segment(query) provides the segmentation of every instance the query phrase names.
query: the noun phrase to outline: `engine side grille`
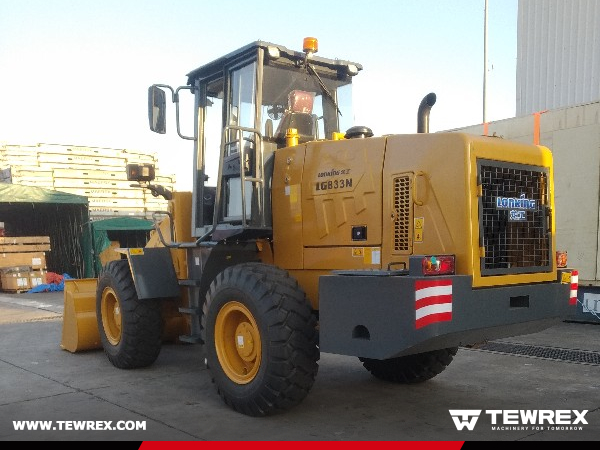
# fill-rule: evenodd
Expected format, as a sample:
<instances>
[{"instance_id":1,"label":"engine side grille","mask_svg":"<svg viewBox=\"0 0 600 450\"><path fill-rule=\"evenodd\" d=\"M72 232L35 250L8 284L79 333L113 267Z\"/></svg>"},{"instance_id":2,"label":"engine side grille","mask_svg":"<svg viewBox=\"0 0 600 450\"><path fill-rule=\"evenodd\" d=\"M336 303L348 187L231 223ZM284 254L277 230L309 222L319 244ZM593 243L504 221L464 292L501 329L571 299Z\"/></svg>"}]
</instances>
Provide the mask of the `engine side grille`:
<instances>
[{"instance_id":1,"label":"engine side grille","mask_svg":"<svg viewBox=\"0 0 600 450\"><path fill-rule=\"evenodd\" d=\"M407 175L395 177L393 183L394 191L393 195L394 221L394 252L404 254L410 254L411 250L411 210L411 200L410 196L411 188L411 177Z\"/></svg>"},{"instance_id":2,"label":"engine side grille","mask_svg":"<svg viewBox=\"0 0 600 450\"><path fill-rule=\"evenodd\" d=\"M481 272L483 276L548 271L552 268L551 250L550 213L548 202L548 174L545 168L540 167L490 161L478 161L479 181L482 187L482 196L480 200L480 246L484 247L484 255L481 259Z\"/></svg>"}]
</instances>

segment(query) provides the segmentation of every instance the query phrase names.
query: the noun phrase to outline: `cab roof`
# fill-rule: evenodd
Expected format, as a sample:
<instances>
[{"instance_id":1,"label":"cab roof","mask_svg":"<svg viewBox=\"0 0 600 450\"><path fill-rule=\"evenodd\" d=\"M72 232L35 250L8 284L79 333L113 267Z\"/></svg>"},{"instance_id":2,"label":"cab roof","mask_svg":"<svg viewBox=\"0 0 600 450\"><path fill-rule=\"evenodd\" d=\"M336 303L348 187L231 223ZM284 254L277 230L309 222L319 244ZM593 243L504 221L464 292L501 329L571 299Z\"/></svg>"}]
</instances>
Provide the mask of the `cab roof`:
<instances>
[{"instance_id":1,"label":"cab roof","mask_svg":"<svg viewBox=\"0 0 600 450\"><path fill-rule=\"evenodd\" d=\"M193 85L195 80L200 79L208 78L223 72L224 67L238 60L242 60L249 57L253 57L259 48L266 49L270 47L274 47L278 49L281 55L293 60L304 60L306 54L289 49L284 46L262 41L255 41L219 58L192 71L187 74L188 80L188 85ZM317 66L322 66L333 69L354 65L359 71L363 68L361 64L344 60L323 58L312 54L310 61Z\"/></svg>"}]
</instances>

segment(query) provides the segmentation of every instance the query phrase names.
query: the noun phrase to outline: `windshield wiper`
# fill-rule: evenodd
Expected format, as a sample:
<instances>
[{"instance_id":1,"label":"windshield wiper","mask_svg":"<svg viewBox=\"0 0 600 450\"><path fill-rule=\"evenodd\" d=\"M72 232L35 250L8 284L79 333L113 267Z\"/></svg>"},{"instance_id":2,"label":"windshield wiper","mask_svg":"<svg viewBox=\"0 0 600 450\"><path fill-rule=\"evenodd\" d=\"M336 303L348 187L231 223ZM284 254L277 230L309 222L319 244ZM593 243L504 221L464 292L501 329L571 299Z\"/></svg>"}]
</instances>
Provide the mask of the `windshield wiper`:
<instances>
[{"instance_id":1,"label":"windshield wiper","mask_svg":"<svg viewBox=\"0 0 600 450\"><path fill-rule=\"evenodd\" d=\"M342 116L342 113L338 106L337 102L335 98L328 89L316 71L313 66L307 63L306 65L310 74L314 76L317 80L322 90L326 97L330 99L340 116Z\"/></svg>"}]
</instances>

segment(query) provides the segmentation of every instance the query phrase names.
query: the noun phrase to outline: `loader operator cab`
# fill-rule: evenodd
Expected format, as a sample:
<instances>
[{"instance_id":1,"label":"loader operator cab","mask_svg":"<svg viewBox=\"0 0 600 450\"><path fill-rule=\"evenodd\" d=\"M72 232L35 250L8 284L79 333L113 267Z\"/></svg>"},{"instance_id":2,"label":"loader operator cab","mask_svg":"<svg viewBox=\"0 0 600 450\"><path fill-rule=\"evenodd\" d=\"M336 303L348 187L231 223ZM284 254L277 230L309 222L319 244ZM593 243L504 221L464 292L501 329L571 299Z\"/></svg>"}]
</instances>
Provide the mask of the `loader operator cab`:
<instances>
[{"instance_id":1,"label":"loader operator cab","mask_svg":"<svg viewBox=\"0 0 600 450\"><path fill-rule=\"evenodd\" d=\"M271 236L270 180L272 176L274 155L279 148L321 139L331 139L352 126L351 79L363 68L357 63L316 57L317 41L313 38L305 38L303 54L278 45L257 41L188 73L188 85L175 89L165 85L152 85L149 90L149 118L151 131L166 133L165 91L160 88L170 89L177 108L177 130L181 138L193 140L195 145L194 162L192 221L193 236L200 241L216 241L234 236L239 239ZM179 90L188 90L195 95L195 134L192 138L181 135L179 125ZM219 166L216 187L214 216L210 222L203 203L207 189L207 156L219 152Z\"/></svg>"}]
</instances>

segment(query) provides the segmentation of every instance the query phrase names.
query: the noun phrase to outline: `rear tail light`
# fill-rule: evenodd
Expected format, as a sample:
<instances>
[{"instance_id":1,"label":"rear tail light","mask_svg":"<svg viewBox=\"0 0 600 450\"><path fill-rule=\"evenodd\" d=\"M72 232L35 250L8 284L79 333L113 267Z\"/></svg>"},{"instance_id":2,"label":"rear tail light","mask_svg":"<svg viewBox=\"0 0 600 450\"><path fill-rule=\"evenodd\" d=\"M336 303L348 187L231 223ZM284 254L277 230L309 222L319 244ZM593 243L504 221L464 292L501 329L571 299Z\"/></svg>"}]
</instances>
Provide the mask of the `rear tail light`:
<instances>
[{"instance_id":1,"label":"rear tail light","mask_svg":"<svg viewBox=\"0 0 600 450\"><path fill-rule=\"evenodd\" d=\"M568 255L566 251L556 251L556 256L557 268L563 268L567 267L568 259Z\"/></svg>"},{"instance_id":2,"label":"rear tail light","mask_svg":"<svg viewBox=\"0 0 600 450\"><path fill-rule=\"evenodd\" d=\"M578 271L574 269L571 273L570 295L569 304L570 305L576 305L577 301L578 281Z\"/></svg>"},{"instance_id":3,"label":"rear tail light","mask_svg":"<svg viewBox=\"0 0 600 450\"><path fill-rule=\"evenodd\" d=\"M423 257L422 262L422 269L423 275L429 276L440 275L451 275L455 273L455 259L454 255L433 255L429 256Z\"/></svg>"}]
</instances>

